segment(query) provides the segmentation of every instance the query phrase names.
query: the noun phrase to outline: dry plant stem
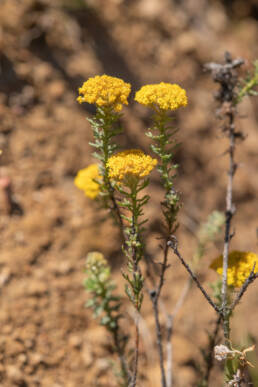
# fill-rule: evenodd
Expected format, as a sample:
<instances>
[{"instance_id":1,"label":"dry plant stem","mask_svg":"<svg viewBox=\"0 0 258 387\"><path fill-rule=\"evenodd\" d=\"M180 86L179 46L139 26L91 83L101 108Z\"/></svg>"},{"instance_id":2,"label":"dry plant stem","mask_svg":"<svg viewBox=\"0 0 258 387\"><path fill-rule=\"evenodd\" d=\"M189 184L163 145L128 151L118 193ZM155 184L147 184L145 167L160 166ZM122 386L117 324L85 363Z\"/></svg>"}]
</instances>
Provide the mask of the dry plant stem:
<instances>
[{"instance_id":1,"label":"dry plant stem","mask_svg":"<svg viewBox=\"0 0 258 387\"><path fill-rule=\"evenodd\" d=\"M177 315L182 307L189 292L193 283L193 279L190 277L186 282L184 287L174 309L172 313L167 315L167 322L166 326L167 334L167 373L166 375L167 387L172 387L173 381L172 358L172 345L171 341L173 333L173 326L174 320ZM206 364L207 365L205 374L204 379L208 382L211 370L213 366L213 352L222 318L220 314L218 318L217 317L215 328L210 340L209 345L208 358Z\"/></svg>"},{"instance_id":2,"label":"dry plant stem","mask_svg":"<svg viewBox=\"0 0 258 387\"><path fill-rule=\"evenodd\" d=\"M188 264L185 262L183 258L179 252L177 248L177 242L175 236L174 239L173 243L171 240L168 243L169 247L174 251L174 253L179 259L190 275L193 280L204 296L208 302L213 308L217 313L221 314L221 311L219 307L215 304L202 286L197 278L190 268Z\"/></svg>"},{"instance_id":3,"label":"dry plant stem","mask_svg":"<svg viewBox=\"0 0 258 387\"><path fill-rule=\"evenodd\" d=\"M161 327L159 319L159 312L158 299L155 293L154 292L151 294L151 299L153 307L154 315L155 319L156 335L158 348L159 354L159 358L161 373L161 383L162 387L167 387L165 372L164 365L164 360L163 349L162 340ZM154 293L154 297L152 297L153 293Z\"/></svg>"},{"instance_id":4,"label":"dry plant stem","mask_svg":"<svg viewBox=\"0 0 258 387\"><path fill-rule=\"evenodd\" d=\"M164 285L164 280L165 272L168 266L167 265L168 253L169 249L168 242L169 239L167 237L166 244L164 250L164 254L163 259L160 276L159 279L159 283L156 291L154 291L150 292L151 299L153 307L155 320L156 335L159 354L159 358L161 374L161 383L162 387L167 387L166 376L165 377L164 357L162 341L161 327L159 315L159 299L163 285Z\"/></svg>"},{"instance_id":5,"label":"dry plant stem","mask_svg":"<svg viewBox=\"0 0 258 387\"><path fill-rule=\"evenodd\" d=\"M176 317L184 302L187 296L187 295L191 288L193 282L192 278L189 278L186 282L179 298L177 302L173 312L172 315L173 319Z\"/></svg>"},{"instance_id":6,"label":"dry plant stem","mask_svg":"<svg viewBox=\"0 0 258 387\"><path fill-rule=\"evenodd\" d=\"M168 248L165 248L164 252L163 261L161 264L162 267L159 279L159 283L157 289L151 290L147 288L147 291L150 297L152 303L154 314L155 324L156 336L156 340L158 348L160 368L161 372L161 383L162 387L167 387L165 372L164 361L164 354L162 340L161 327L159 315L159 298L164 281L164 276L166 268L168 267L167 264ZM155 286L155 281L152 273L148 270L148 278L150 279L152 286ZM153 267L155 263L151 260L146 262L151 264Z\"/></svg>"},{"instance_id":7,"label":"dry plant stem","mask_svg":"<svg viewBox=\"0 0 258 387\"><path fill-rule=\"evenodd\" d=\"M167 387L172 387L173 379L172 365L173 360L172 351L172 345L171 340L173 332L173 316L171 315L167 315L166 327L167 333L166 343L167 361L167 370L166 377Z\"/></svg>"},{"instance_id":8,"label":"dry plant stem","mask_svg":"<svg viewBox=\"0 0 258 387\"><path fill-rule=\"evenodd\" d=\"M227 281L228 259L230 241L233 235L230 230L231 226L231 222L234 212L232 200L233 179L237 166L234 161L235 145L236 132L234 123L235 113L234 107L237 103L235 91L238 81L238 77L234 70L244 64L244 60L240 58L233 60L230 53L226 51L225 56L225 64L213 63L209 63L205 65L205 69L211 71L212 77L214 81L220 84L220 88L216 95L216 99L220 101L221 106L220 111L225 118L228 118L228 123L224 129L228 136L229 140L229 165L226 200L226 222L224 243L223 256L223 271L221 297L222 297L221 312L223 319L223 324L224 336L226 345L230 346L229 337L230 339L230 332L229 319L231 310L228 306L227 287Z\"/></svg>"},{"instance_id":9,"label":"dry plant stem","mask_svg":"<svg viewBox=\"0 0 258 387\"><path fill-rule=\"evenodd\" d=\"M222 304L223 324L224 336L226 343L229 343L230 330L229 323L229 311L227 303L227 279L228 263L229 247L231 238L231 234L230 230L232 217L234 213L232 198L233 183L233 179L236 169L236 165L234 161L235 145L235 133L234 118L234 114L231 107L229 115L229 138L230 142L229 153L229 162L228 181L227 185L226 206L226 218L225 233L223 255L223 267L222 288L221 292L222 298Z\"/></svg>"},{"instance_id":10,"label":"dry plant stem","mask_svg":"<svg viewBox=\"0 0 258 387\"><path fill-rule=\"evenodd\" d=\"M192 281L193 283L192 278L189 278L186 283L177 302L173 312L172 314L167 314L166 319L166 328L167 334L166 341L167 363L167 370L166 377L167 387L171 387L173 382L172 358L172 342L171 342L173 331L173 326L174 320L175 318L182 306L191 287Z\"/></svg>"},{"instance_id":11,"label":"dry plant stem","mask_svg":"<svg viewBox=\"0 0 258 387\"><path fill-rule=\"evenodd\" d=\"M135 328L135 348L134 361L134 365L132 381L130 385L130 387L134 387L136 386L138 369L139 348L139 324L137 316L136 315Z\"/></svg>"},{"instance_id":12,"label":"dry plant stem","mask_svg":"<svg viewBox=\"0 0 258 387\"><path fill-rule=\"evenodd\" d=\"M193 282L192 278L189 278L186 282L179 298L172 313L166 315L166 330L167 334L166 341L167 363L167 370L166 377L167 387L171 387L173 382L172 358L172 342L171 342L173 331L173 326L174 320L182 306L191 288Z\"/></svg>"}]
</instances>

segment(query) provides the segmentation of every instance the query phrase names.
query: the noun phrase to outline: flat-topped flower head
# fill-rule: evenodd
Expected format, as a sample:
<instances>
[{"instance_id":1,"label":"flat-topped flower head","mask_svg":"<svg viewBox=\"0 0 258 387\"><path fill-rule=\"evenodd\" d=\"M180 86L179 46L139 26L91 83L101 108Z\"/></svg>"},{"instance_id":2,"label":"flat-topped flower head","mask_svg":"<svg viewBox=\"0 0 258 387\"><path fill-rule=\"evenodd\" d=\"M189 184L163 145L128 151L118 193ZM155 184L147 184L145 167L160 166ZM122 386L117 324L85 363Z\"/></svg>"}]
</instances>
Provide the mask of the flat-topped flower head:
<instances>
[{"instance_id":1,"label":"flat-topped flower head","mask_svg":"<svg viewBox=\"0 0 258 387\"><path fill-rule=\"evenodd\" d=\"M74 185L75 183L76 187L84 191L85 195L91 199L95 199L98 195L100 192L100 185L94 180L100 180L101 176L99 172L98 164L92 164L87 167L79 171L76 176L74 180Z\"/></svg>"},{"instance_id":2,"label":"flat-topped flower head","mask_svg":"<svg viewBox=\"0 0 258 387\"><path fill-rule=\"evenodd\" d=\"M86 102L90 104L95 104L100 107L108 107L113 109L117 112L121 111L123 105L128 105L127 99L130 93L131 89L131 85L118 78L106 75L99 76L99 75L88 79L79 90L80 96L76 99L80 103Z\"/></svg>"},{"instance_id":3,"label":"flat-topped flower head","mask_svg":"<svg viewBox=\"0 0 258 387\"><path fill-rule=\"evenodd\" d=\"M227 282L229 286L237 287L241 287L244 283L253 268L255 262L256 262L255 273L258 271L258 255L252 252L247 252L233 251L229 254L228 265L228 273ZM221 255L213 261L210 267L215 270L218 274L223 275L223 256Z\"/></svg>"},{"instance_id":4,"label":"flat-topped flower head","mask_svg":"<svg viewBox=\"0 0 258 387\"><path fill-rule=\"evenodd\" d=\"M87 254L86 261L86 268L89 268L94 271L94 268L99 268L104 266L108 266L108 264L103 254L97 251L92 251Z\"/></svg>"},{"instance_id":5,"label":"flat-topped flower head","mask_svg":"<svg viewBox=\"0 0 258 387\"><path fill-rule=\"evenodd\" d=\"M152 170L157 164L157 160L152 158L148 155L144 154L141 150L137 150L133 149L120 152L110 157L107 163L107 165L109 172L109 177L114 180L120 182L127 178L134 177L140 179L146 177Z\"/></svg>"},{"instance_id":6,"label":"flat-topped flower head","mask_svg":"<svg viewBox=\"0 0 258 387\"><path fill-rule=\"evenodd\" d=\"M101 252L94 251L89 253L88 254L86 258L86 269L91 278L90 283L92 285L92 279L95 283L95 279L96 280L101 283L105 283L109 280L110 274L110 268L108 265L108 263Z\"/></svg>"},{"instance_id":7,"label":"flat-topped flower head","mask_svg":"<svg viewBox=\"0 0 258 387\"><path fill-rule=\"evenodd\" d=\"M179 108L187 105L187 100L186 91L177 84L173 84L161 82L160 84L144 85L140 90L136 92L135 99L140 104L156 109L157 107L162 110L175 110Z\"/></svg>"}]
</instances>

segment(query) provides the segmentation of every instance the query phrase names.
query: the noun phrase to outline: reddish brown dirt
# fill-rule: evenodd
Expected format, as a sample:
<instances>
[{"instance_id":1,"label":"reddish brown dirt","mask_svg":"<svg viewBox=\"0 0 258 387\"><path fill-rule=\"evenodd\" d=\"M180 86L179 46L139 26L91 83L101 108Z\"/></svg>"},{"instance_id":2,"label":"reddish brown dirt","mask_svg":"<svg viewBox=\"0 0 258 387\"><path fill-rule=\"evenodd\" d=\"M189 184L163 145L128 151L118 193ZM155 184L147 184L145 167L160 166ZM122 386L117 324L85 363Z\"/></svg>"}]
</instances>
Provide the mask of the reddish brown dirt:
<instances>
[{"instance_id":1,"label":"reddish brown dirt","mask_svg":"<svg viewBox=\"0 0 258 387\"><path fill-rule=\"evenodd\" d=\"M203 0L174 1L164 0L97 0L93 1L73 0L1 0L0 7L0 111L1 184L11 181L13 197L13 212L9 216L5 193L1 190L0 215L1 243L0 268L1 303L0 308L0 386L40 386L45 387L116 386L110 365L110 340L103 328L98 326L84 306L87 297L83 288L85 254L92 250L101 250L110 261L120 290L124 289L120 271L124 261L119 249L119 237L111 222L98 212L93 203L74 187L73 179L77 171L92 161L90 145L91 129L85 118L94 111L88 106L77 106L76 89L90 76L103 73L120 77L132 84L134 91L143 84L164 81L180 83L187 91L190 105L178 115L179 138L182 144L177 156L180 167L177 183L185 203L180 214L179 244L186 258L190 259L195 246L194 234L199 223L214 209L224 210L227 157L222 155L227 148L214 117L215 105L212 95L216 88L202 69L204 62L223 59L224 50L230 50L234 56L244 56L248 64L258 56L257 38L258 32L256 1L231 1L226 9L222 2ZM238 211L234 221L236 234L231 245L240 250L257 251L257 165L258 132L257 127L257 102L246 99L240 108L245 118L237 122L247 135L247 140L238 147L237 158L240 167L235 180L235 201ZM193 361L201 361L199 348L207 343L206 329L210 329L214 314L197 289L193 289L175 323L173 340L174 386L196 386L198 376ZM150 303L146 295L143 309L141 354L140 365L142 379L138 386L159 386L159 369L155 350L154 323ZM251 288L236 312L232 335L236 343L246 345L248 334L257 342L257 282ZM144 134L150 113L131 102L130 108L125 109L123 121L125 135L120 140L122 147L140 147L148 151L148 143ZM155 175L149 190L152 198L147 210L150 220L147 241L148 253L157 260L160 256L157 238L160 227L159 202L162 196ZM172 255L163 296L168 309L173 309L188 275ZM210 260L220 252L214 248L209 251L203 263L200 277L205 286L217 277L208 268ZM209 386L221 386L217 364ZM124 310L132 327L133 312L125 299Z\"/></svg>"}]
</instances>

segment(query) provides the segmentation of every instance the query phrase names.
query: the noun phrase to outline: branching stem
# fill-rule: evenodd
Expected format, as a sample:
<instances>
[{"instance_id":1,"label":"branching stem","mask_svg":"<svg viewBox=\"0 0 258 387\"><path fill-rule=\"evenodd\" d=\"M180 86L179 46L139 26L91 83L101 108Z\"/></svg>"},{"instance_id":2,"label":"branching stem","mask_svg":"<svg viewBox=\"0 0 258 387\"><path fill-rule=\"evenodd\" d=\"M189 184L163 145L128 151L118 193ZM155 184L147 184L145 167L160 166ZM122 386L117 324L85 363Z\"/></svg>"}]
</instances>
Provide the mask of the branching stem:
<instances>
[{"instance_id":1,"label":"branching stem","mask_svg":"<svg viewBox=\"0 0 258 387\"><path fill-rule=\"evenodd\" d=\"M159 274L159 279L156 288L150 292L149 291L153 307L156 330L156 339L158 348L161 377L161 383L162 387L167 387L164 363L164 354L160 321L159 310L159 301L165 278L165 274L168 267L168 256L169 248L168 243L171 234L176 228L176 217L180 207L179 202L179 196L173 187L175 175L174 173L177 166L170 163L171 162L176 144L173 136L177 130L172 128L167 124L171 120L166 111L156 110L156 113L154 117L154 126L152 129L155 133L149 132L147 135L153 140L154 144L151 145L151 148L155 154L159 157L159 163L158 168L165 191L164 199L161 203L163 213L166 227L164 239L165 241L163 249L163 259L161 265L161 270Z\"/></svg>"},{"instance_id":2,"label":"branching stem","mask_svg":"<svg viewBox=\"0 0 258 387\"><path fill-rule=\"evenodd\" d=\"M219 307L213 301L205 290L200 283L198 279L189 266L185 261L179 252L177 248L177 242L174 236L174 240L172 243L171 239L168 243L169 247L174 251L174 253L179 259L190 275L193 280L204 296L208 302L213 308L217 313L221 314L221 311Z\"/></svg>"}]
</instances>

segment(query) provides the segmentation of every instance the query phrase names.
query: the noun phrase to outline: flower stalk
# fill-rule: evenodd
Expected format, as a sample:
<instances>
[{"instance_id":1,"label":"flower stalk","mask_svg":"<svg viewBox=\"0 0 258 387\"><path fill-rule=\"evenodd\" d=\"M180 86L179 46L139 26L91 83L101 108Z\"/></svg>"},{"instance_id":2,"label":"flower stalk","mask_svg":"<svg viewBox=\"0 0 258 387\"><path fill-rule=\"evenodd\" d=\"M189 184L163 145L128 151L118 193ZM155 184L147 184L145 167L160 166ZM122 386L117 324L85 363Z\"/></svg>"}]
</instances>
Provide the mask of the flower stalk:
<instances>
[{"instance_id":1,"label":"flower stalk","mask_svg":"<svg viewBox=\"0 0 258 387\"><path fill-rule=\"evenodd\" d=\"M108 160L107 165L109 173L109 178L113 179L116 183L115 187L119 192L122 198L118 203L121 208L127 213L122 215L123 219L128 225L125 229L126 241L124 247L124 251L127 258L128 273L122 273L127 283L125 285L125 291L129 299L132 303L136 310L137 314L140 313L143 297L143 291L144 279L139 264L143 257L144 249L142 234L144 230L143 225L147 222L141 218L144 214L143 210L149 199L149 195L144 195L140 197L141 192L148 186L149 180L147 177L158 161L146 155L141 150L129 150L115 154ZM130 387L135 387L137 382L139 353L139 328L138 319L136 316L135 325L135 336L134 363Z\"/></svg>"},{"instance_id":2,"label":"flower stalk","mask_svg":"<svg viewBox=\"0 0 258 387\"><path fill-rule=\"evenodd\" d=\"M93 156L100 161L99 169L102 178L98 181L102 206L110 210L113 217L119 226L123 242L126 240L123 232L123 222L120 210L117 204L117 200L114 194L114 186L108 175L107 161L118 147L113 141L114 137L123 131L117 124L121 116L119 112L121 111L123 106L128 104L127 99L131 90L131 85L118 78L105 75L89 78L79 89L79 96L77 100L80 104L83 103L95 104L97 108L97 112L93 118L88 118L93 130L94 141L89 144L96 149Z\"/></svg>"},{"instance_id":3,"label":"flower stalk","mask_svg":"<svg viewBox=\"0 0 258 387\"><path fill-rule=\"evenodd\" d=\"M139 325L145 279L141 269L142 261L145 257L144 234L144 209L150 198L143 192L149 183L149 174L157 164L164 195L161 205L164 223L162 232L163 246L163 255L157 281L153 280L153 289L149 290L155 320L156 336L162 387L172 387L172 347L171 340L174 318L182 305L192 284L195 283L217 315L215 330L209 338L209 354L204 357L206 364L206 372L202 372L202 387L207 385L213 362L211 352L216 343L220 325L223 324L224 344L217 347L216 359L225 361L225 376L227 382L239 386L244 378L244 369L251 365L246 358L247 349L241 352L233 349L230 340L230 320L234 309L251 283L258 277L257 268L257 255L249 252L230 251L230 243L233 236L232 230L232 221L235 211L233 200L233 181L237 168L235 157L236 140L244 137L242 133L237 131L235 125L238 104L245 95L257 95L253 88L258 85L258 64L256 64L254 73L241 84L236 71L244 62L241 58L234 60L226 52L224 64L211 63L206 65L206 69L211 70L214 81L221 85L216 97L220 103L219 115L223 122L223 131L229 139L229 164L226 199L224 244L223 254L212 263L211 267L222 275L222 279L215 284L213 298L208 294L196 275L198 265L205 252L207 243L212 240L221 221L215 224L210 220L198 236L199 244L190 266L180 253L175 233L178 227L177 218L181 206L179 193L175 189L174 183L177 167L173 160L175 150L178 145L174 138L178 130L172 126L170 112L187 105L186 91L177 85L161 82L160 84L143 86L135 95L135 101L154 110L152 126L146 134L151 140L151 150L157 156L157 160L136 149L116 153L118 147L113 139L123 131L118 125L123 105L128 105L127 99L132 87L120 79L103 75L88 79L79 90L78 103L84 102L96 105L96 113L90 121L93 131L93 141L89 144L96 150L93 154L98 162L78 172L74 184L92 199L96 199L104 208L109 210L121 230L123 250L127 259L127 271L122 273L125 280L125 292L135 309L134 359L130 370L125 356L127 340L121 329L119 322L122 315L120 311L121 299L113 293L115 287L110 278L110 268L101 253L92 252L87 259L85 289L91 293L91 298L87 304L112 336L114 350L117 354L120 362L120 386L136 387L138 379L140 334ZM168 266L168 256L170 248L188 272L189 278L173 313L167 314L167 371L164 364L165 360L160 315L161 295ZM233 289L240 288L239 292L234 298Z\"/></svg>"},{"instance_id":4,"label":"flower stalk","mask_svg":"<svg viewBox=\"0 0 258 387\"><path fill-rule=\"evenodd\" d=\"M177 145L173 145L173 149L167 147L173 143L172 137L177 131L166 126L170 119L165 111L160 110L154 117L154 125L151 131L147 133L147 136L153 140L153 144L151 144L151 149L159 158L159 164L157 168L160 174L165 192L165 197L161 204L162 210L165 220L164 240L163 257L159 279L156 290L151 292L151 299L153 306L156 328L156 334L160 365L161 375L161 382L163 387L167 387L165 372L163 348L161 329L159 314L159 299L165 278L165 273L168 267L168 254L169 248L168 244L171 234L175 232L177 227L175 224L177 214L180 208L179 197L173 186L173 181L175 177L174 172L178 165L171 165L171 161L174 155L173 151Z\"/></svg>"},{"instance_id":5,"label":"flower stalk","mask_svg":"<svg viewBox=\"0 0 258 387\"><path fill-rule=\"evenodd\" d=\"M158 157L159 162L157 168L160 174L163 187L165 192L164 199L161 203L162 212L165 219L165 228L163 234L164 241L163 254L163 258L158 282L155 289L149 292L153 307L156 330L156 338L159 355L159 359L161 376L161 383L162 387L167 387L167 383L164 362L164 354L159 313L159 300L164 283L165 277L165 273L168 267L168 257L169 247L168 243L172 234L176 231L177 226L176 221L177 214L180 208L179 200L179 196L174 187L175 172L177 165L172 163L172 159L174 155L174 151L177 145L173 137L176 134L177 130L168 125L172 118L169 115L169 111L178 109L179 107L187 105L186 91L179 86L165 83L154 85L147 85L142 87L136 94L135 100L140 103L151 108L155 113L153 117L153 127L145 134L152 140L151 149Z\"/></svg>"}]
</instances>

